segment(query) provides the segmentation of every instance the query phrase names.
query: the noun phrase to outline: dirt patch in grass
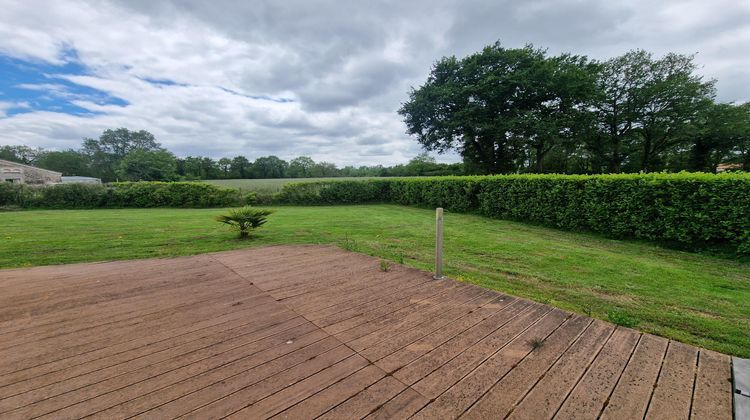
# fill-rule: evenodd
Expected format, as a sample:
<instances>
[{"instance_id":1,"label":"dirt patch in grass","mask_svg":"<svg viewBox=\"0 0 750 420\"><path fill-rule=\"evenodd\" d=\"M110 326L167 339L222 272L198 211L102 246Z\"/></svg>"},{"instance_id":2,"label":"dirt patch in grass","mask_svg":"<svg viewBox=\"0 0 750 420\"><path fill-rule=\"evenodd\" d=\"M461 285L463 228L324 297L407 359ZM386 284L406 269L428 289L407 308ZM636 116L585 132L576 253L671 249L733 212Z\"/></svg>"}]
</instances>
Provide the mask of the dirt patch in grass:
<instances>
[{"instance_id":1,"label":"dirt patch in grass","mask_svg":"<svg viewBox=\"0 0 750 420\"><path fill-rule=\"evenodd\" d=\"M639 302L633 296L615 292L601 288L590 288L586 290L588 291L602 300L609 302L616 305L622 305L626 306L633 305L637 304Z\"/></svg>"}]
</instances>

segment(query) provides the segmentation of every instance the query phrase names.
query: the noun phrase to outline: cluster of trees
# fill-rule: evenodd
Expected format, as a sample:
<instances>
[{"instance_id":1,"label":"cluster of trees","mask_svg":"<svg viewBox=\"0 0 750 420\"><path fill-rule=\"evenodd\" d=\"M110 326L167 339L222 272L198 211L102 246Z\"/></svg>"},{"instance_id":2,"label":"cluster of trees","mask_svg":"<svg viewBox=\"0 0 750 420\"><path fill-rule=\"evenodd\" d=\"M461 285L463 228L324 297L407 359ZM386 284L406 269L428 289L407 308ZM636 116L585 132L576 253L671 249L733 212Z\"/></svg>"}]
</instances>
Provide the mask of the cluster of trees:
<instances>
[{"instance_id":1,"label":"cluster of trees","mask_svg":"<svg viewBox=\"0 0 750 420\"><path fill-rule=\"evenodd\" d=\"M464 173L462 163L448 164L436 163L435 159L425 153L418 155L407 164L388 167L378 166L342 167L326 162L316 162L310 157L302 156L286 161L274 156L259 157L252 162L244 156L216 159L200 156L179 158L167 150L147 130L133 131L124 128L105 130L98 139L86 138L79 150L49 151L22 146L0 146L0 159L5 159L61 172L65 175L89 176L100 178L105 182L118 181L159 181L250 178L284 178L390 176L416 176L459 175Z\"/></svg>"},{"instance_id":2,"label":"cluster of trees","mask_svg":"<svg viewBox=\"0 0 750 420\"><path fill-rule=\"evenodd\" d=\"M462 59L444 57L434 65L426 83L411 91L409 100L399 110L409 130L426 150L442 152L456 149L463 156L466 172L474 173L556 172L561 173L609 173L669 170L715 171L720 163L734 163L750 171L750 104L719 103L715 102L715 80L704 80L698 73L693 56L669 54L658 59L646 51L636 50L603 62L572 54L548 56L546 51L529 46L515 49L504 48L498 42Z\"/></svg>"},{"instance_id":3,"label":"cluster of trees","mask_svg":"<svg viewBox=\"0 0 750 420\"><path fill-rule=\"evenodd\" d=\"M175 180L179 178L177 171L177 160L174 155L162 147L151 133L145 130L135 131L122 128L113 130L105 130L98 139L85 138L80 150L51 151L31 148L27 146L0 146L0 158L60 172L64 175L90 176L100 178L106 182L118 180Z\"/></svg>"}]
</instances>

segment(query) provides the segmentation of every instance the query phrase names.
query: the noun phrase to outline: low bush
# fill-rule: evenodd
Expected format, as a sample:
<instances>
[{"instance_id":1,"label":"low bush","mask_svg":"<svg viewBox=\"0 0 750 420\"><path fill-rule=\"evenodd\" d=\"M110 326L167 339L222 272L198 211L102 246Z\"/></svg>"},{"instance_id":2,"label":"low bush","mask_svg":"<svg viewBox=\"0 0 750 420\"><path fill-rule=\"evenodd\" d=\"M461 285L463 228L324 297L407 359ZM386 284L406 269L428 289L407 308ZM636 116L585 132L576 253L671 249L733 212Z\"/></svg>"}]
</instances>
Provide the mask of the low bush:
<instances>
[{"instance_id":1,"label":"low bush","mask_svg":"<svg viewBox=\"0 0 750 420\"><path fill-rule=\"evenodd\" d=\"M15 206L26 208L75 209L86 208L133 208L178 207L193 208L234 206L244 204L243 198L238 190L221 188L210 184L183 182L134 182L130 183L117 183L106 185L74 184L64 184L49 186L30 186L6 183L0 185L0 206Z\"/></svg>"},{"instance_id":2,"label":"low bush","mask_svg":"<svg viewBox=\"0 0 750 420\"><path fill-rule=\"evenodd\" d=\"M297 204L356 204L383 201L386 194L391 184L389 180L378 179L362 181L354 180L307 182L286 184L276 198L277 202Z\"/></svg>"},{"instance_id":3,"label":"low bush","mask_svg":"<svg viewBox=\"0 0 750 420\"><path fill-rule=\"evenodd\" d=\"M33 189L30 187L25 185L6 182L0 182L0 207L26 207L30 205L33 199Z\"/></svg>"},{"instance_id":4,"label":"low bush","mask_svg":"<svg viewBox=\"0 0 750 420\"><path fill-rule=\"evenodd\" d=\"M111 196L107 207L135 207L139 208L158 207L183 207L196 208L229 206L245 204L239 190L221 188L207 183L179 182L127 182L123 183L115 183L109 185Z\"/></svg>"},{"instance_id":5,"label":"low bush","mask_svg":"<svg viewBox=\"0 0 750 420\"><path fill-rule=\"evenodd\" d=\"M58 209L71 209L98 208L107 206L110 194L107 188L102 185L86 184L62 184L58 185L45 187L37 187L33 203L34 207L40 207Z\"/></svg>"},{"instance_id":6,"label":"low bush","mask_svg":"<svg viewBox=\"0 0 750 420\"><path fill-rule=\"evenodd\" d=\"M740 253L750 254L750 174L659 173L653 174L584 175L519 175L386 179L354 181L327 181L285 185L278 199L289 204L341 204L382 202L429 207L441 207L458 212L473 212L490 217L532 222L547 226L578 231L591 231L618 238L636 238L677 243L692 249L728 246Z\"/></svg>"},{"instance_id":7,"label":"low bush","mask_svg":"<svg viewBox=\"0 0 750 420\"><path fill-rule=\"evenodd\" d=\"M250 192L244 195L245 204L250 205L273 205L276 200L276 193L262 192Z\"/></svg>"}]
</instances>

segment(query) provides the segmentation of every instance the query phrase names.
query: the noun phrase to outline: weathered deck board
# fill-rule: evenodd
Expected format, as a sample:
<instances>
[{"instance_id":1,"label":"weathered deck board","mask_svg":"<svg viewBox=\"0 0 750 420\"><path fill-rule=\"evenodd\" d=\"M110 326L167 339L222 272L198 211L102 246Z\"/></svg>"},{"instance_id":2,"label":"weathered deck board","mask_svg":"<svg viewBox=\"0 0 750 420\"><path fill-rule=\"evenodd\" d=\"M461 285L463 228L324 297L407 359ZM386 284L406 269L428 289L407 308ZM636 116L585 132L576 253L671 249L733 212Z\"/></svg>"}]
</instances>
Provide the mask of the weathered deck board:
<instances>
[{"instance_id":1,"label":"weathered deck board","mask_svg":"<svg viewBox=\"0 0 750 420\"><path fill-rule=\"evenodd\" d=\"M661 373L658 380L646 415L646 419L688 419L690 414L690 407L692 400L692 393L697 363L698 349L678 342L670 342L664 361Z\"/></svg>"},{"instance_id":2,"label":"weathered deck board","mask_svg":"<svg viewBox=\"0 0 750 420\"><path fill-rule=\"evenodd\" d=\"M396 265L384 273L375 258L322 246L281 246L180 258L73 265L0 271L0 401L0 418L190 418L411 418L608 418L732 418L732 399L730 357L641 333L463 283L431 280L430 274Z\"/></svg>"},{"instance_id":3,"label":"weathered deck board","mask_svg":"<svg viewBox=\"0 0 750 420\"><path fill-rule=\"evenodd\" d=\"M512 409L509 418L547 418L552 417L583 373L599 352L613 331L612 326L600 321L594 321L578 339L564 352L553 366L531 387L527 387L528 391L520 401L513 401L514 405L510 407L506 406L505 410ZM482 406L478 404L468 414L474 412L479 413ZM502 386L497 386L492 390L498 393L502 392ZM483 401L489 401L488 396L484 396Z\"/></svg>"},{"instance_id":4,"label":"weathered deck board","mask_svg":"<svg viewBox=\"0 0 750 420\"><path fill-rule=\"evenodd\" d=\"M662 364L668 343L666 339L648 335L643 335L611 396L608 404L602 414L602 418L608 419L627 418L643 418L652 395Z\"/></svg>"},{"instance_id":5,"label":"weathered deck board","mask_svg":"<svg viewBox=\"0 0 750 420\"><path fill-rule=\"evenodd\" d=\"M698 363L691 417L695 419L732 419L732 401L728 398L732 391L731 384L728 389L726 385L731 383L730 357L722 354L706 350L699 350Z\"/></svg>"},{"instance_id":6,"label":"weathered deck board","mask_svg":"<svg viewBox=\"0 0 750 420\"><path fill-rule=\"evenodd\" d=\"M641 335L629 330L618 328L604 345L602 349L580 380L573 388L556 414L559 419L597 418L607 403L608 399L615 387Z\"/></svg>"}]
</instances>

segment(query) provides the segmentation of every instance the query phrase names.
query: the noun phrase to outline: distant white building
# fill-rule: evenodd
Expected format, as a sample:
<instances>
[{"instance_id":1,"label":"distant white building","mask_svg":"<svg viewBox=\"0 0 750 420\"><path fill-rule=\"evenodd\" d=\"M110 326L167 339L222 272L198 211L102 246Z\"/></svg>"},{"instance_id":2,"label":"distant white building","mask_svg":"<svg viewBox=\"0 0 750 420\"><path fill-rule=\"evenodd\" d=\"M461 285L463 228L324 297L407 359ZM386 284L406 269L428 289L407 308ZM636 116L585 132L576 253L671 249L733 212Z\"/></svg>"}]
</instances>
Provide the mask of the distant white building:
<instances>
[{"instance_id":1,"label":"distant white building","mask_svg":"<svg viewBox=\"0 0 750 420\"><path fill-rule=\"evenodd\" d=\"M86 184L102 184L101 179L97 178L90 177L76 176L61 176L61 184L81 183Z\"/></svg>"},{"instance_id":2,"label":"distant white building","mask_svg":"<svg viewBox=\"0 0 750 420\"><path fill-rule=\"evenodd\" d=\"M14 162L0 159L0 182L6 182L37 185L45 185L61 183L62 173L35 167Z\"/></svg>"}]
</instances>

